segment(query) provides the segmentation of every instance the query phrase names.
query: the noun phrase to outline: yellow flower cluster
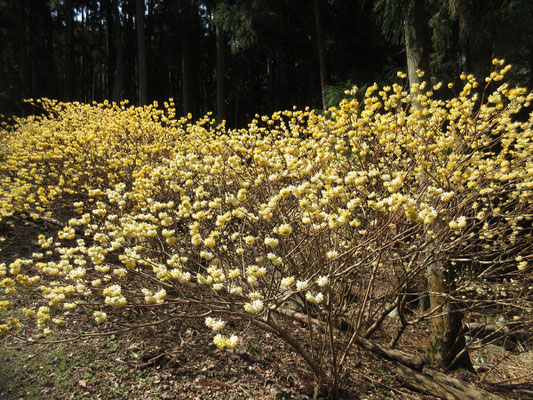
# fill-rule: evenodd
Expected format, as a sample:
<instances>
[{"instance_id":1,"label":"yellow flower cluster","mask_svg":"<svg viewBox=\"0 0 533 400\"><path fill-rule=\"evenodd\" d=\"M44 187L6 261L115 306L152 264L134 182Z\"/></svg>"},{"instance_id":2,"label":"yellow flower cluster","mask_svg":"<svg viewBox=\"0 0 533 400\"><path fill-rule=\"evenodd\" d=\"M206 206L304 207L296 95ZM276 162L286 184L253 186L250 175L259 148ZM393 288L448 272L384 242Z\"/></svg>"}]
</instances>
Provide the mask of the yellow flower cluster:
<instances>
[{"instance_id":1,"label":"yellow flower cluster","mask_svg":"<svg viewBox=\"0 0 533 400\"><path fill-rule=\"evenodd\" d=\"M222 320L210 317L207 317L205 321L205 324L214 331L217 332L218 332L223 329L226 323L223 321Z\"/></svg>"},{"instance_id":2,"label":"yellow flower cluster","mask_svg":"<svg viewBox=\"0 0 533 400\"><path fill-rule=\"evenodd\" d=\"M107 319L107 314L104 312L99 311L95 311L94 310L93 315L95 319L98 323L102 323L106 321Z\"/></svg>"},{"instance_id":3,"label":"yellow flower cluster","mask_svg":"<svg viewBox=\"0 0 533 400\"><path fill-rule=\"evenodd\" d=\"M60 103L45 99L38 102L47 115L20 119L0 132L0 216L5 219L13 215L52 219L63 226L54 237L38 236L42 254L0 266L0 285L7 297L25 291L39 294L38 327L48 330L51 313L66 320L90 308L97 323L107 321L107 315L124 306L180 307L190 296L217 316L228 314L253 319L293 297L323 307L326 300L343 313L343 284L366 282L373 268L382 277L405 276L417 251L443 256L486 246L501 249L531 240L530 226L533 206L533 113L527 117L524 112L533 99L533 94L500 82L510 68L497 61L483 88L473 76L463 75L464 85L456 96L446 100L438 92L443 85L427 88L425 82L409 90L401 84L369 87L361 101L348 98L322 116L309 109L279 111L268 117L256 116L246 129L229 130L213 121L209 115L194 123L188 118L177 119L171 101L162 110L153 105L142 108L105 102L101 104ZM508 260L523 274L530 272L531 254L523 254L523 261ZM215 344L220 348L233 348L239 340L216 335ZM223 319L208 319L205 324L217 332L224 327ZM429 259L420 253L419 262Z\"/></svg>"},{"instance_id":4,"label":"yellow flower cluster","mask_svg":"<svg viewBox=\"0 0 533 400\"><path fill-rule=\"evenodd\" d=\"M146 303L150 304L151 303L162 304L167 294L165 289L161 289L155 293L149 289L143 288L141 291L144 295Z\"/></svg>"},{"instance_id":5,"label":"yellow flower cluster","mask_svg":"<svg viewBox=\"0 0 533 400\"><path fill-rule=\"evenodd\" d=\"M128 303L125 298L122 294L121 287L118 285L113 285L108 287L103 290L103 294L105 297L105 304L117 307L122 307ZM153 296L149 297L153 299Z\"/></svg>"},{"instance_id":6,"label":"yellow flower cluster","mask_svg":"<svg viewBox=\"0 0 533 400\"><path fill-rule=\"evenodd\" d=\"M218 348L221 349L227 349L229 350L234 348L238 345L239 341L238 337L236 335L232 335L232 336L228 338L221 335L222 334L218 334L214 337L213 341Z\"/></svg>"}]
</instances>

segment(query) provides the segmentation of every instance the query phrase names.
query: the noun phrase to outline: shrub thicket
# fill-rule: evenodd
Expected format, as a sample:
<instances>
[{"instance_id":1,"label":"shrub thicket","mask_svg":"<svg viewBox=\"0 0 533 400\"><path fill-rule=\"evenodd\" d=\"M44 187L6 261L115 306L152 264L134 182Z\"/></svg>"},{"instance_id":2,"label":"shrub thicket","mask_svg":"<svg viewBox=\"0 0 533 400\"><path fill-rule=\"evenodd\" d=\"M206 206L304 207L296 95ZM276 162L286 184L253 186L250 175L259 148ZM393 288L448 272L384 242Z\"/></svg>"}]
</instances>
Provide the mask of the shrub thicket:
<instances>
[{"instance_id":1,"label":"shrub thicket","mask_svg":"<svg viewBox=\"0 0 533 400\"><path fill-rule=\"evenodd\" d=\"M409 322L402 309L406 292L423 286L428 272L440 265L443 291L429 294L467 309L475 320L484 314L507 314L517 327L531 326L532 288L531 218L533 214L533 114L524 117L533 95L500 82L508 69L495 59L495 72L481 84L471 76L462 76L465 85L447 101L437 94L454 88L414 86L409 93L403 85L369 87L360 103L352 96L322 116L310 110L277 112L270 117L256 117L245 130L230 130L206 117L194 123L189 118L176 118L172 100L161 109L156 104L142 108L113 104L58 103L50 100L38 101L47 115L21 119L1 131L0 210L4 219L14 215L61 224L57 236L38 236L42 251L0 266L1 285L6 295L0 306L11 315L0 328L5 333L22 338L35 321L44 337L70 333L71 321L86 330L107 330L128 310L144 314L143 324L193 317L204 318L218 348L233 349L240 341L240 325L232 321L249 321L284 338L303 357L320 380L337 385L356 335L370 336L393 307L398 307L405 327ZM310 318L306 338L299 336L279 316L279 310L303 314ZM24 292L33 298L35 307L16 311L12 299ZM439 305L416 319L432 318L446 310L440 301Z\"/></svg>"}]
</instances>

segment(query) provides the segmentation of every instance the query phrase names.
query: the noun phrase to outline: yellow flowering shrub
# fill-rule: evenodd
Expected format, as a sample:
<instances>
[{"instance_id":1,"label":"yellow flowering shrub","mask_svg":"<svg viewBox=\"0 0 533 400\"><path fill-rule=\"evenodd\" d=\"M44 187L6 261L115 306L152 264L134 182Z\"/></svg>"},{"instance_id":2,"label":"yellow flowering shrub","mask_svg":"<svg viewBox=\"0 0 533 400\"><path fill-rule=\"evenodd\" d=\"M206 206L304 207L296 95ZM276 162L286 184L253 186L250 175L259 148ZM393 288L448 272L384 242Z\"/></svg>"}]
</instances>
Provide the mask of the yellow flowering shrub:
<instances>
[{"instance_id":1,"label":"yellow flowering shrub","mask_svg":"<svg viewBox=\"0 0 533 400\"><path fill-rule=\"evenodd\" d=\"M445 260L451 268L458 263L454 289L459 296L474 291L478 299L506 298L500 293L489 292L491 279L504 274L516 316L531 311L531 231L533 175L532 114L525 115L533 96L524 89L497 82L509 70L497 60L495 73L482 84L466 75L462 90L449 100L438 94L441 84L429 89L425 83L407 90L405 85L371 86L359 102L353 89L346 100L323 116L309 109L277 112L269 117L256 116L247 129L231 130L214 122L209 115L196 122L176 116L171 99L162 109L155 104L141 108L120 104L60 103L45 99L38 101L45 114L19 119L0 133L0 212L3 219L13 215L56 223L60 228L54 237L37 237L43 253L2 266L0 286L8 299L23 292L35 294L35 309L20 312L20 324L2 324L2 332L19 336L28 324L36 324L45 336L54 335L57 320L67 327L68 321L86 315L86 329L105 329L126 309L162 310L153 323L197 315L216 333L214 344L227 350L239 345L239 332L230 332L225 319L253 321L286 339L292 333L275 320L276 309L294 307L333 327L345 320L359 331L368 328L411 282L419 281L427 266L436 260ZM334 352L349 351L349 337L323 335L316 337L310 334L310 353L304 357L316 374L330 374L332 363L346 358ZM0 311L14 308L7 299L1 303Z\"/></svg>"}]
</instances>

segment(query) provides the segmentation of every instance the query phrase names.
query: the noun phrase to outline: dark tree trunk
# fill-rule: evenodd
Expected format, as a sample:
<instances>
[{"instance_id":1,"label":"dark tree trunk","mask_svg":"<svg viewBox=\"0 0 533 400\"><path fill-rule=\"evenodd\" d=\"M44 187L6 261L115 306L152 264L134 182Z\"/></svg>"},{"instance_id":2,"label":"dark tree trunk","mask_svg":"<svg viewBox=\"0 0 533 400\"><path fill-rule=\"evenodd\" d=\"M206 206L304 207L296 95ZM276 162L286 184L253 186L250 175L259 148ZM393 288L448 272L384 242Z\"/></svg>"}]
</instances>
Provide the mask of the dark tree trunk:
<instances>
[{"instance_id":1,"label":"dark tree trunk","mask_svg":"<svg viewBox=\"0 0 533 400\"><path fill-rule=\"evenodd\" d=\"M452 5L452 11L458 21L458 42L460 50L459 65L463 71L467 71L471 70L472 64L472 60L470 44L471 40L470 35L471 31L470 26L475 15L469 2L457 0L453 0Z\"/></svg>"},{"instance_id":2,"label":"dark tree trunk","mask_svg":"<svg viewBox=\"0 0 533 400\"><path fill-rule=\"evenodd\" d=\"M123 97L126 99L133 99L137 101L138 90L137 89L137 74L136 70L137 64L136 33L135 24L136 0L125 0L123 3L124 24L123 29L123 43L124 73L124 92Z\"/></svg>"},{"instance_id":3,"label":"dark tree trunk","mask_svg":"<svg viewBox=\"0 0 533 400\"><path fill-rule=\"evenodd\" d=\"M533 37L532 39L529 46L529 87L532 88L533 88Z\"/></svg>"},{"instance_id":4,"label":"dark tree trunk","mask_svg":"<svg viewBox=\"0 0 533 400\"><path fill-rule=\"evenodd\" d=\"M190 36L188 28L184 28L182 34L182 41L181 45L182 57L182 77L183 99L183 108L184 114L192 113L193 107L193 88L192 90L193 80L192 75L193 73L192 68L192 51L190 43Z\"/></svg>"},{"instance_id":5,"label":"dark tree trunk","mask_svg":"<svg viewBox=\"0 0 533 400\"><path fill-rule=\"evenodd\" d=\"M73 101L73 95L74 57L74 50L73 46L74 40L74 13L72 0L66 0L65 4L66 22L66 38L65 42L66 46L65 50L66 60L65 70L64 97L66 101Z\"/></svg>"},{"instance_id":6,"label":"dark tree trunk","mask_svg":"<svg viewBox=\"0 0 533 400\"><path fill-rule=\"evenodd\" d=\"M20 20L18 36L19 42L19 53L20 75L20 91L21 101L28 97L29 81L29 73L27 53L27 23L26 0L18 0L19 11L19 22Z\"/></svg>"},{"instance_id":7,"label":"dark tree trunk","mask_svg":"<svg viewBox=\"0 0 533 400\"><path fill-rule=\"evenodd\" d=\"M99 59L95 60L95 64L97 65L95 73L95 86L93 96L93 100L100 101L107 98L107 86L106 82L107 78L107 63L108 59L107 40L106 31L107 33L106 10L106 1L104 1L100 8L99 21L97 26L98 36L98 48L103 49L103 54L99 53L104 57L99 57Z\"/></svg>"},{"instance_id":8,"label":"dark tree trunk","mask_svg":"<svg viewBox=\"0 0 533 400\"><path fill-rule=\"evenodd\" d=\"M323 109L326 110L327 108L327 104L325 94L325 88L327 84L328 78L326 52L323 34L321 18L320 5L319 0L314 0L314 10L316 31L317 39L318 53L320 72L320 82L322 102Z\"/></svg>"},{"instance_id":9,"label":"dark tree trunk","mask_svg":"<svg viewBox=\"0 0 533 400\"><path fill-rule=\"evenodd\" d=\"M29 61L30 75L29 79L30 87L30 95L32 98L41 97L40 87L39 72L42 67L40 57L40 49L42 38L38 36L39 22L40 16L36 15L39 11L39 3L34 0L30 0L28 12L28 39Z\"/></svg>"},{"instance_id":10,"label":"dark tree trunk","mask_svg":"<svg viewBox=\"0 0 533 400\"><path fill-rule=\"evenodd\" d=\"M80 36L82 37L81 44L81 48L80 71L81 81L79 85L81 89L81 97L82 101L87 102L88 100L88 94L90 91L90 78L91 62L88 58L88 42L87 44L88 37L86 33L87 28L86 23L86 14L87 10L83 6L81 9L81 29Z\"/></svg>"},{"instance_id":11,"label":"dark tree trunk","mask_svg":"<svg viewBox=\"0 0 533 400\"><path fill-rule=\"evenodd\" d=\"M120 12L118 2L120 0L111 0L112 4L114 25L114 33L115 61L115 69L113 75L113 101L119 102L123 99L124 83L124 59L122 39L122 30L120 16Z\"/></svg>"},{"instance_id":12,"label":"dark tree trunk","mask_svg":"<svg viewBox=\"0 0 533 400\"><path fill-rule=\"evenodd\" d=\"M188 0L183 0L182 17L183 19L181 36L182 70L183 104L184 114L192 114L193 118L198 117L198 80L197 65L195 65L195 56L194 51L196 43L196 27L198 16L194 5Z\"/></svg>"},{"instance_id":13,"label":"dark tree trunk","mask_svg":"<svg viewBox=\"0 0 533 400\"><path fill-rule=\"evenodd\" d=\"M426 74L429 74L429 57L427 33L427 23L424 12L424 0L408 0L405 24L405 41L407 61L407 65L409 84L420 84L422 80L417 73L418 69Z\"/></svg>"},{"instance_id":14,"label":"dark tree trunk","mask_svg":"<svg viewBox=\"0 0 533 400\"><path fill-rule=\"evenodd\" d=\"M136 20L137 42L138 68L137 67L138 81L138 104L142 106L146 105L148 101L147 88L147 76L146 53L146 43L144 15L145 11L144 0L136 0Z\"/></svg>"},{"instance_id":15,"label":"dark tree trunk","mask_svg":"<svg viewBox=\"0 0 533 400\"><path fill-rule=\"evenodd\" d=\"M220 123L226 119L225 100L225 36L223 28L219 23L216 27L217 60L216 63L216 80L217 86L216 99L217 105L216 109L217 111L217 121Z\"/></svg>"},{"instance_id":16,"label":"dark tree trunk","mask_svg":"<svg viewBox=\"0 0 533 400\"><path fill-rule=\"evenodd\" d=\"M233 114L234 112L233 122L234 126L240 126L241 122L241 112L240 101L240 97L239 92L235 93L234 103L234 107Z\"/></svg>"},{"instance_id":17,"label":"dark tree trunk","mask_svg":"<svg viewBox=\"0 0 533 400\"><path fill-rule=\"evenodd\" d=\"M115 69L115 50L113 40L114 37L113 32L114 25L113 20L113 7L112 0L105 0L105 5L106 36L106 84L105 82L106 87L104 97L107 99L113 99L113 80Z\"/></svg>"}]
</instances>

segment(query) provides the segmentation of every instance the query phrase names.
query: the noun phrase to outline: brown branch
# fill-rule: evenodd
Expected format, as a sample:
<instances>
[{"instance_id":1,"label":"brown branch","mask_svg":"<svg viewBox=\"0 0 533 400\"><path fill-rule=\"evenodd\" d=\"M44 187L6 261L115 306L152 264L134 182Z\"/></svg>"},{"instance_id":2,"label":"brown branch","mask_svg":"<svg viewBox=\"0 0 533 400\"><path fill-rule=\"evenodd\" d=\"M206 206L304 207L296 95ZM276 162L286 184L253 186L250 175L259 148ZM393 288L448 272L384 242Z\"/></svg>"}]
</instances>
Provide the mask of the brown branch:
<instances>
[{"instance_id":1,"label":"brown branch","mask_svg":"<svg viewBox=\"0 0 533 400\"><path fill-rule=\"evenodd\" d=\"M420 372L414 370L404 365L398 365L395 369L396 374L410 387L422 392L430 394L446 400L504 400L500 397L490 393L473 385L431 369L425 368Z\"/></svg>"},{"instance_id":2,"label":"brown branch","mask_svg":"<svg viewBox=\"0 0 533 400\"><path fill-rule=\"evenodd\" d=\"M359 335L354 335L354 341L362 347L371 352L378 354L384 358L389 360L398 362L415 370L422 370L424 364L423 360L418 360L411 356L399 351L391 349ZM281 314L301 322L307 324L308 317L301 313L292 310L284 309L277 309L276 311ZM323 322L310 317L312 324L323 331L325 331L327 327Z\"/></svg>"},{"instance_id":3,"label":"brown branch","mask_svg":"<svg viewBox=\"0 0 533 400\"><path fill-rule=\"evenodd\" d=\"M322 377L322 371L319 365L315 360L310 353L305 350L297 340L286 331L276 322L272 316L267 320L261 320L257 319L251 320L261 328L274 333L280 337L294 349L297 353L301 355L312 370L318 380Z\"/></svg>"}]
</instances>

